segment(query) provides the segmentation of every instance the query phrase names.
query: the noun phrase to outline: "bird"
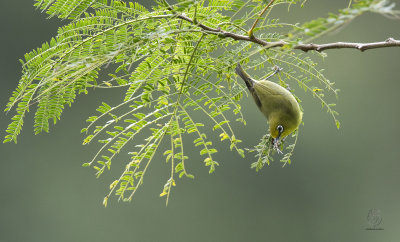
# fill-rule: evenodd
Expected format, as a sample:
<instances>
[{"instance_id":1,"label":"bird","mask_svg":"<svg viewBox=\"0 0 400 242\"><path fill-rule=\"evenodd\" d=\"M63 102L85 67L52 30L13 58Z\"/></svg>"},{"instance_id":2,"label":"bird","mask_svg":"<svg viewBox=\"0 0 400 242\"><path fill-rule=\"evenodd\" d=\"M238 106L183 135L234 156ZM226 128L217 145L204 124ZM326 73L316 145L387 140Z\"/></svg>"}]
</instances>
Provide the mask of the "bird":
<instances>
[{"instance_id":1,"label":"bird","mask_svg":"<svg viewBox=\"0 0 400 242\"><path fill-rule=\"evenodd\" d=\"M236 67L236 72L244 81L255 102L259 109L266 118L269 125L269 131L272 138L272 142L277 151L278 149L279 142L294 131L297 130L302 121L303 114L296 99L289 90L275 83L267 80L282 69L278 67L272 75L268 76L266 80L255 80L245 71L239 62Z\"/></svg>"}]
</instances>

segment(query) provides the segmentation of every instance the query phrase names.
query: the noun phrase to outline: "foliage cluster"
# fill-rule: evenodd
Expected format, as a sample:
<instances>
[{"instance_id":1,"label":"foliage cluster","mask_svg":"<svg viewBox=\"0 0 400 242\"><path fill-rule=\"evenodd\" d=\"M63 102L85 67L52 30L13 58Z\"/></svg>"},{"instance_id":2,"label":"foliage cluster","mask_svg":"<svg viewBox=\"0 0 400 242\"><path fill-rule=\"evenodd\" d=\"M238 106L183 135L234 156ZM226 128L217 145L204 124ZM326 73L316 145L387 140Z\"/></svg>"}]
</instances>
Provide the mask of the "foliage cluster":
<instances>
[{"instance_id":1,"label":"foliage cluster","mask_svg":"<svg viewBox=\"0 0 400 242\"><path fill-rule=\"evenodd\" d=\"M124 201L130 201L142 182L148 167L157 152L163 152L166 161L171 165L170 176L160 194L168 199L177 177L194 178L186 168L187 157L183 150L190 146L201 147L200 153L211 174L219 164L213 157L217 150L205 131L210 127L221 141L226 143L229 149L244 157L245 151L240 145L241 141L235 134L232 124L233 119L246 125L239 102L246 91L243 84L234 74L234 68L238 62L245 63L248 69L263 69L266 77L273 66L277 65L285 70L278 75L280 84L287 87L289 83L291 88L297 85L315 97L332 116L338 128L337 112L333 109L334 105L327 102L326 95L336 96L338 91L307 54L292 49L296 44L309 42L344 25L361 14L369 11L391 16L398 14L390 3L384 0L358 0L337 13L302 24L285 23L269 16L271 12L280 5L304 4L305 1L291 0L275 0L260 19L259 14L269 2L259 0L178 0L171 4L164 0L157 0L150 10L137 2L128 2L112 0L35 0L35 6L53 17L68 19L68 23L58 29L57 36L45 43L41 47L26 54L22 62L23 74L6 107L6 111L16 111L8 128L4 142L16 142L26 114L35 106L34 133L49 132L51 121L54 125L60 118L65 105L71 106L77 96L97 88L119 88L124 94L120 104L113 106L103 102L97 109L97 114L87 118L88 126L81 131L87 135L82 144L98 141L102 146L92 160L83 165L95 168L97 177L111 168L113 160L122 150L131 156L120 175L110 186L110 191L103 201L105 206L112 193ZM254 36L268 42L283 40L288 44L280 48L261 46L249 41L239 41L205 30L201 25L236 34L247 35L249 27L259 18L260 22L254 30ZM252 151L257 151L259 159L253 166L259 169L273 159L270 153L263 147L269 143L265 139ZM281 160L284 164L289 163L296 139L287 140L285 156ZM108 79L100 82L97 76L104 71L108 72ZM168 149L160 150L161 142L168 143ZM199 119L197 113L201 113L203 118ZM192 19L187 22L182 16ZM136 140L138 136L147 138Z\"/></svg>"}]
</instances>

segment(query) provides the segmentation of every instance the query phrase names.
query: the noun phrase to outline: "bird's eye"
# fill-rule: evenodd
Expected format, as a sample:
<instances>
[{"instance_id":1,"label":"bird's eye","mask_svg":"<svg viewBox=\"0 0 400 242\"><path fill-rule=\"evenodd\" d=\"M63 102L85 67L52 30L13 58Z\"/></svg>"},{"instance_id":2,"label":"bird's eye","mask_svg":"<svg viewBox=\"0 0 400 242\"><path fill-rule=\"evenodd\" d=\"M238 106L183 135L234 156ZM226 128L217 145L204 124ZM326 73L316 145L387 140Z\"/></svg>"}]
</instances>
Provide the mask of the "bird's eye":
<instances>
[{"instance_id":1,"label":"bird's eye","mask_svg":"<svg viewBox=\"0 0 400 242\"><path fill-rule=\"evenodd\" d=\"M278 132L281 133L282 133L284 129L282 125L278 125L277 128Z\"/></svg>"}]
</instances>

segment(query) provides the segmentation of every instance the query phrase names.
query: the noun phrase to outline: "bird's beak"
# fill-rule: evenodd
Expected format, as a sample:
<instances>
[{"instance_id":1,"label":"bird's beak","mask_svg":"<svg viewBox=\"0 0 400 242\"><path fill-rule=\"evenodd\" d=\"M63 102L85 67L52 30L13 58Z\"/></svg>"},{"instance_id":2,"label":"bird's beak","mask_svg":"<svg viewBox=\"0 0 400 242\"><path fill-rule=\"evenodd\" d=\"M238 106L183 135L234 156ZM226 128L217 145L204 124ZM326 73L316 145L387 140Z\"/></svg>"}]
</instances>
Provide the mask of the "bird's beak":
<instances>
[{"instance_id":1,"label":"bird's beak","mask_svg":"<svg viewBox=\"0 0 400 242\"><path fill-rule=\"evenodd\" d=\"M277 137L273 139L273 146L276 151L281 154L282 154L282 152L279 148L279 144L281 133L279 133Z\"/></svg>"},{"instance_id":2,"label":"bird's beak","mask_svg":"<svg viewBox=\"0 0 400 242\"><path fill-rule=\"evenodd\" d=\"M274 139L274 145L278 146L281 136L282 132L278 132L278 136L275 138Z\"/></svg>"},{"instance_id":3,"label":"bird's beak","mask_svg":"<svg viewBox=\"0 0 400 242\"><path fill-rule=\"evenodd\" d=\"M278 144L280 140L281 133L280 132L276 138L274 138L274 145L278 145Z\"/></svg>"}]
</instances>

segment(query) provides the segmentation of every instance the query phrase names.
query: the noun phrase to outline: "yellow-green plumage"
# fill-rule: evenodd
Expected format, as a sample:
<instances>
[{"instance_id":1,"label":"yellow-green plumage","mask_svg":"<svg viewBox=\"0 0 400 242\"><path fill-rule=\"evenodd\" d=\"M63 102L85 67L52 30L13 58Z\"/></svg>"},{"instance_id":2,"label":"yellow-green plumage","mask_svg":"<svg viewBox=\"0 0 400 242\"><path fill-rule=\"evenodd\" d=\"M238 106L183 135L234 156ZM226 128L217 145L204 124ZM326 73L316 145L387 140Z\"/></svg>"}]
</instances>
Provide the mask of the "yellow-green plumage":
<instances>
[{"instance_id":1,"label":"yellow-green plumage","mask_svg":"<svg viewBox=\"0 0 400 242\"><path fill-rule=\"evenodd\" d=\"M278 140L285 137L297 129L301 122L302 118L302 113L298 103L293 95L285 88L273 82L266 80L257 81L251 78L243 69L239 63L236 68L236 72L245 82L256 103L260 110L268 120L270 133L273 138ZM283 130L280 134L278 126L282 126Z\"/></svg>"}]
</instances>

